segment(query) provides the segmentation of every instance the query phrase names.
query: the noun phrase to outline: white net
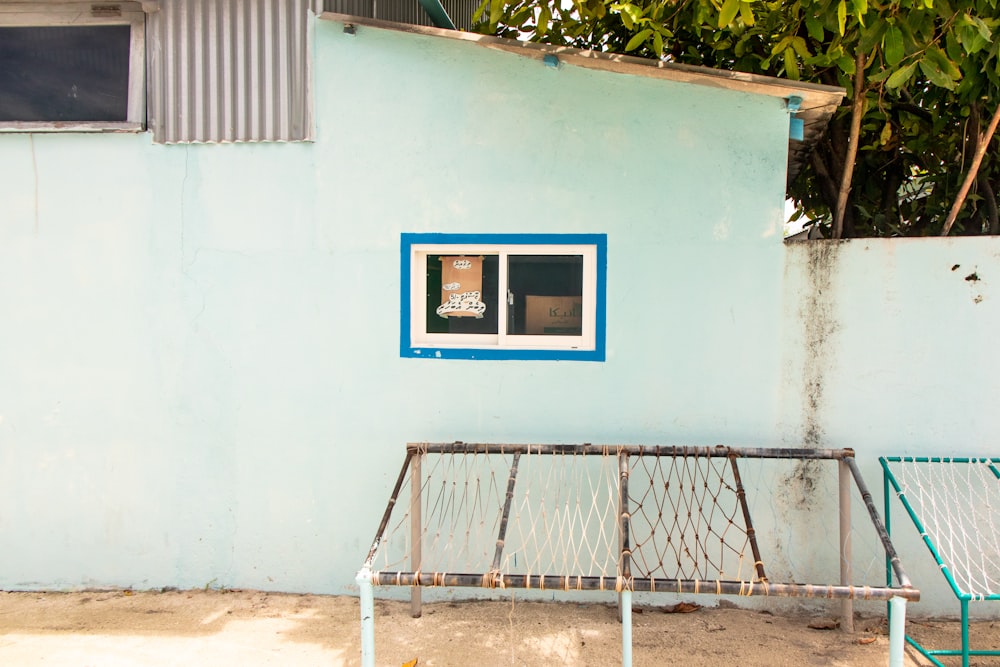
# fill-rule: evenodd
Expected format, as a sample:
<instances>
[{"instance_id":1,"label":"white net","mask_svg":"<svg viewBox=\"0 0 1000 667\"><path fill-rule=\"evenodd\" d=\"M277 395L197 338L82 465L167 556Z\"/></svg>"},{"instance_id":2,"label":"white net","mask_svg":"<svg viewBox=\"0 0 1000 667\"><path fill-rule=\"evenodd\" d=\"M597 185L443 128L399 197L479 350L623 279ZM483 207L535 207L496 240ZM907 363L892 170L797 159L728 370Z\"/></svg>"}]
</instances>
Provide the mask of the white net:
<instances>
[{"instance_id":1,"label":"white net","mask_svg":"<svg viewBox=\"0 0 1000 667\"><path fill-rule=\"evenodd\" d=\"M532 576L568 574L616 578L619 552L617 458L611 451L599 456L568 454L551 455L472 451L460 453L434 453L422 454L415 493L413 467L403 484L397 505L402 505L390 525L372 568L378 571L412 570L421 572L462 574L500 572ZM412 529L412 520L418 512L422 526L416 535ZM508 487L514 488L508 503Z\"/></svg>"},{"instance_id":2,"label":"white net","mask_svg":"<svg viewBox=\"0 0 1000 667\"><path fill-rule=\"evenodd\" d=\"M617 574L618 548L619 537L617 529L618 502L617 487L617 459L613 453L606 452L599 456L564 454L546 456L531 454L521 456L507 539L498 569L503 572L531 574L569 574L615 578Z\"/></svg>"},{"instance_id":3,"label":"white net","mask_svg":"<svg viewBox=\"0 0 1000 667\"><path fill-rule=\"evenodd\" d=\"M898 486L897 495L908 506L923 529L921 535L930 540L941 564L946 566L958 588L973 600L1000 599L1000 466L1000 459L929 459L896 458L887 460L888 469Z\"/></svg>"},{"instance_id":4,"label":"white net","mask_svg":"<svg viewBox=\"0 0 1000 667\"><path fill-rule=\"evenodd\" d=\"M698 593L807 597L888 599L888 589L883 587L884 551L865 558L866 567L843 574L837 566L844 555L837 542L838 501L835 489L820 488L818 480L838 477L838 460L848 455L836 450L767 450L617 446L509 445L454 445L412 445L366 564L375 585L464 586ZM797 563L787 556L802 544L829 553L817 567L788 567ZM870 545L879 545L881 522L862 505L856 521L867 525ZM760 545L783 553L776 570L779 583L769 576ZM766 539L759 542L751 513L764 510ZM857 528L852 519L848 528L852 536Z\"/></svg>"}]
</instances>

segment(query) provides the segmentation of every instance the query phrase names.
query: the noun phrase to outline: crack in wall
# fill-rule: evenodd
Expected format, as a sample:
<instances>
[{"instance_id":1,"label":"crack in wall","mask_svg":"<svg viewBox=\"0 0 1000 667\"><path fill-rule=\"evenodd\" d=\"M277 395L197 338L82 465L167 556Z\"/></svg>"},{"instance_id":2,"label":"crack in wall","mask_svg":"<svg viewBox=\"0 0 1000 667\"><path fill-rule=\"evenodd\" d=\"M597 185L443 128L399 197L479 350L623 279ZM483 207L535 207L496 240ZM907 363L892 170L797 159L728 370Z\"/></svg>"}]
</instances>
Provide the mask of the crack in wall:
<instances>
[{"instance_id":1,"label":"crack in wall","mask_svg":"<svg viewBox=\"0 0 1000 667\"><path fill-rule=\"evenodd\" d=\"M190 321L192 328L196 329L200 318L206 309L206 299L204 291L198 281L189 271L197 262L201 248L196 247L190 261L186 261L186 240L185 236L186 218L186 204L190 167L190 146L184 146L184 169L180 189L179 241L180 245L180 271L182 276L193 285L199 297L201 303L198 312L194 314Z\"/></svg>"},{"instance_id":2,"label":"crack in wall","mask_svg":"<svg viewBox=\"0 0 1000 667\"><path fill-rule=\"evenodd\" d=\"M28 133L31 157L33 177L33 193L34 215L34 228L33 230L36 237L39 232L39 180L37 159L34 140L34 134Z\"/></svg>"},{"instance_id":3,"label":"crack in wall","mask_svg":"<svg viewBox=\"0 0 1000 667\"><path fill-rule=\"evenodd\" d=\"M181 183L180 194L180 235L180 250L182 270L186 276L185 257L185 222L186 224L185 207L187 190L187 186L189 175L189 162L190 154L189 147L185 145L184 172Z\"/></svg>"}]
</instances>

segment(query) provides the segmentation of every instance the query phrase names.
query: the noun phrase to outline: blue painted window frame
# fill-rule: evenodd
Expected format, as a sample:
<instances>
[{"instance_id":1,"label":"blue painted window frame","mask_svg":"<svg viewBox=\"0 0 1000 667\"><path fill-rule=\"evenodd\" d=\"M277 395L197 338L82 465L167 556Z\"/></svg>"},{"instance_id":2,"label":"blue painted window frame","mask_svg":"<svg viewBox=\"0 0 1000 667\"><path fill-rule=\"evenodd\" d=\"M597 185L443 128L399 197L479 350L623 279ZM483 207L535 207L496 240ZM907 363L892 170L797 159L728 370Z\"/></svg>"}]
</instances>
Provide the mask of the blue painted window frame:
<instances>
[{"instance_id":1,"label":"blue painted window frame","mask_svg":"<svg viewBox=\"0 0 1000 667\"><path fill-rule=\"evenodd\" d=\"M462 234L440 233L402 233L400 244L400 304L401 308L400 341L400 356L408 358L505 360L549 360L606 361L606 290L607 268L607 234ZM564 349L525 349L490 347L451 347L417 346L411 344L411 267L414 245L473 245L477 244L510 246L565 245L591 245L596 247L596 289L595 346L593 350Z\"/></svg>"}]
</instances>

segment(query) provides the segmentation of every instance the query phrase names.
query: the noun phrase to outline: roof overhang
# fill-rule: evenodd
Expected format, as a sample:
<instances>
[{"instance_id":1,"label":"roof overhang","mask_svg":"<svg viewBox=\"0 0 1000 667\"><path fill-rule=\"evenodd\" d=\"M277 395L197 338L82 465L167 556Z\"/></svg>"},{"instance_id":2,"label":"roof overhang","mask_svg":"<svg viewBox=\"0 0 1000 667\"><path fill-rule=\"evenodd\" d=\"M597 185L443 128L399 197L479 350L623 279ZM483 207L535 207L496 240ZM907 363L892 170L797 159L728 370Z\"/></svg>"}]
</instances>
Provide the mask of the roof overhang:
<instances>
[{"instance_id":1,"label":"roof overhang","mask_svg":"<svg viewBox=\"0 0 1000 667\"><path fill-rule=\"evenodd\" d=\"M585 68L720 88L768 96L788 100L796 96L802 100L795 117L803 121L803 140L789 138L788 155L788 183L796 177L813 147L822 135L830 119L846 94L843 88L793 81L758 75L674 63L570 47L527 42L461 31L392 22L323 11L318 18L353 25L362 25L384 29L470 42L483 47L545 61L554 58L563 63Z\"/></svg>"}]
</instances>

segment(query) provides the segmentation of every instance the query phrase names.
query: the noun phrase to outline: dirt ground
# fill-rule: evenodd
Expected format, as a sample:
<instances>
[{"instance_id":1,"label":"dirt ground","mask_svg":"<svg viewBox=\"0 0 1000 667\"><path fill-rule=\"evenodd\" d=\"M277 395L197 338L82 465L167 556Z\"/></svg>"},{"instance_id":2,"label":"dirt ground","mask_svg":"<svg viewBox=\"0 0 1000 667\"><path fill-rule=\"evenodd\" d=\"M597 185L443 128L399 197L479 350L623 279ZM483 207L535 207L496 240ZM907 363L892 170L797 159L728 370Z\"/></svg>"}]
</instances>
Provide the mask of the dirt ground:
<instances>
[{"instance_id":1,"label":"dirt ground","mask_svg":"<svg viewBox=\"0 0 1000 667\"><path fill-rule=\"evenodd\" d=\"M360 665L359 602L351 597L265 593L254 591L198 591L140 592L123 591L66 593L0 592L0 665L62 667L188 666L197 665L255 667L259 665ZM422 618L411 618L408 603L376 600L376 658L378 665L455 666L478 665L613 665L621 662L621 629L614 606L571 602L505 601L440 602L425 604ZM663 608L638 608L634 616L634 665L747 666L817 665L866 667L887 664L889 647L883 618L858 618L855 633L808 627L833 624L820 617L779 615L736 609L691 605L666 613ZM959 645L958 623L913 621L908 629L923 642L949 648ZM971 632L975 648L1000 648L1000 621L977 623ZM908 666L931 664L908 647L905 659ZM979 658L974 664L1000 666L1000 658Z\"/></svg>"}]
</instances>

